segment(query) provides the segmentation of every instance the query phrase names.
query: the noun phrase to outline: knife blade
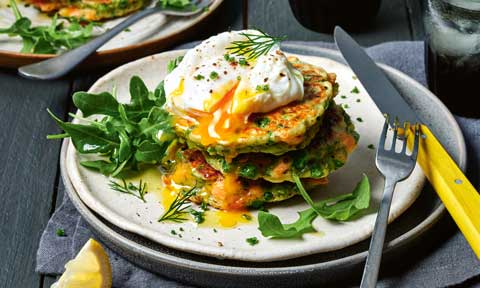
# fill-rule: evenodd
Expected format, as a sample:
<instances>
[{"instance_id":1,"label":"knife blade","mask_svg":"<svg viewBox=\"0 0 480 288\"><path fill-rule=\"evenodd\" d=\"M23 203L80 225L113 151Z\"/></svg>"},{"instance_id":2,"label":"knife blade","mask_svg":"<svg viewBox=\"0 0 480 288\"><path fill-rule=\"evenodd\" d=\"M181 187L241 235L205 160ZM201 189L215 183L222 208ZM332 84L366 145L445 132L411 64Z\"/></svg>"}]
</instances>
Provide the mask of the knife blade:
<instances>
[{"instance_id":1,"label":"knife blade","mask_svg":"<svg viewBox=\"0 0 480 288\"><path fill-rule=\"evenodd\" d=\"M335 41L341 53L364 87L382 112L391 115L390 119L397 117L400 122L407 121L411 123L420 123L420 131L422 135L419 147L419 152L417 160L426 176L477 256L480 260L480 195L466 177L430 129L416 114L388 79L384 73L356 42L342 29L337 26L334 32ZM413 137L408 137L409 144L412 145Z\"/></svg>"},{"instance_id":2,"label":"knife blade","mask_svg":"<svg viewBox=\"0 0 480 288\"><path fill-rule=\"evenodd\" d=\"M364 87L382 112L392 116L390 119L394 121L393 116L397 117L399 122L423 123L416 114L410 107L398 91L374 62L366 53L344 30L337 26L334 32L334 36L337 46L345 59ZM368 73L363 72L368 71Z\"/></svg>"}]
</instances>

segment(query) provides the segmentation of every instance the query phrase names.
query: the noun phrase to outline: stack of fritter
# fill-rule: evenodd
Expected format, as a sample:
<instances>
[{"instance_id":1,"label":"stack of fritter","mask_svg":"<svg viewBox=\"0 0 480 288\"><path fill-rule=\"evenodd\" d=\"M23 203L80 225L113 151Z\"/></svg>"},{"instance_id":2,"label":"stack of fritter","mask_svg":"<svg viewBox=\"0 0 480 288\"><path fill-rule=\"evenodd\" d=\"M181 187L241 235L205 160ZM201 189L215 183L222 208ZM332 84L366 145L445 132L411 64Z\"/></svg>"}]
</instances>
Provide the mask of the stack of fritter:
<instances>
[{"instance_id":1,"label":"stack of fritter","mask_svg":"<svg viewBox=\"0 0 480 288\"><path fill-rule=\"evenodd\" d=\"M26 2L33 5L43 12L50 13L54 13L58 12L60 16L68 18L74 18L87 21L96 21L123 16L140 9L145 6L148 2L143 0L27 0Z\"/></svg>"},{"instance_id":2,"label":"stack of fritter","mask_svg":"<svg viewBox=\"0 0 480 288\"><path fill-rule=\"evenodd\" d=\"M349 117L342 108L333 101L338 89L335 79L335 74L328 73L321 68L302 62L298 58L290 57L289 62L301 72L304 78L304 96L302 101L296 101L267 113L250 115L248 123L235 132L235 138L227 143L202 141L202 137L192 131L197 123L184 118L175 118L175 129L178 136L187 144L175 154L175 166L165 178L166 185L183 189L196 189L196 194L191 200L198 203L203 202L220 209L232 210L260 206L266 202L273 202L285 200L297 194L298 189L293 180L293 174L298 176L307 190L326 183L328 174L344 165L350 152L355 148L358 136Z\"/></svg>"}]
</instances>

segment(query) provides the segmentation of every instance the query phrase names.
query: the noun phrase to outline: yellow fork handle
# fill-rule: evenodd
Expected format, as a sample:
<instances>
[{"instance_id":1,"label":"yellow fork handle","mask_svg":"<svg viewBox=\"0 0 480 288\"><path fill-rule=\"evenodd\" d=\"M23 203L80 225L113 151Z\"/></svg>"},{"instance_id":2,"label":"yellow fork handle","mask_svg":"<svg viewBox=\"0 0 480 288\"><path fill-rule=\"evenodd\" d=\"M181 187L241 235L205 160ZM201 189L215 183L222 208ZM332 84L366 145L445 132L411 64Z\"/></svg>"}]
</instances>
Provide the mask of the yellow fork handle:
<instances>
[{"instance_id":1,"label":"yellow fork handle","mask_svg":"<svg viewBox=\"0 0 480 288\"><path fill-rule=\"evenodd\" d=\"M424 173L435 190L478 258L480 259L480 195L459 168L441 144L427 126L421 125L420 129L421 135L426 135L420 138L419 152L417 161L420 165ZM408 137L409 146L412 147L414 137ZM412 134L412 129L408 131Z\"/></svg>"}]
</instances>

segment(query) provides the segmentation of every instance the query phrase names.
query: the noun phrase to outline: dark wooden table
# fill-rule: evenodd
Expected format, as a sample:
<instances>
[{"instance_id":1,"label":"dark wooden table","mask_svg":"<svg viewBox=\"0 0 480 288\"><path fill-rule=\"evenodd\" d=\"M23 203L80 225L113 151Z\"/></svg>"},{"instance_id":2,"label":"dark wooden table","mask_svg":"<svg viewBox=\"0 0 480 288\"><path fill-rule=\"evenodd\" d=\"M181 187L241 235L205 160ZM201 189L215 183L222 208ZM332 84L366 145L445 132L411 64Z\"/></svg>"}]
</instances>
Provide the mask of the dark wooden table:
<instances>
[{"instance_id":1,"label":"dark wooden table","mask_svg":"<svg viewBox=\"0 0 480 288\"><path fill-rule=\"evenodd\" d=\"M99 71L85 72L71 75L63 79L43 82L23 79L16 75L15 71L0 69L0 145L1 149L0 158L2 165L0 176L0 215L0 287L49 287L55 278L41 275L34 272L35 260L39 238L50 216L58 206L63 196L63 188L59 175L59 162L60 141L46 141L46 134L60 132L46 112L46 107L66 119L71 108L71 96L73 92L88 89L93 82L112 68ZM296 21L288 5L288 0L224 0L223 10L207 29L193 39L201 39L224 30L233 29L237 30L247 27L258 27L273 35L287 35L289 40L315 40L332 41L332 36L307 30ZM360 43L367 46L387 41L422 39L423 33L419 0L384 0L378 17L373 25L364 32L353 34Z\"/></svg>"}]
</instances>

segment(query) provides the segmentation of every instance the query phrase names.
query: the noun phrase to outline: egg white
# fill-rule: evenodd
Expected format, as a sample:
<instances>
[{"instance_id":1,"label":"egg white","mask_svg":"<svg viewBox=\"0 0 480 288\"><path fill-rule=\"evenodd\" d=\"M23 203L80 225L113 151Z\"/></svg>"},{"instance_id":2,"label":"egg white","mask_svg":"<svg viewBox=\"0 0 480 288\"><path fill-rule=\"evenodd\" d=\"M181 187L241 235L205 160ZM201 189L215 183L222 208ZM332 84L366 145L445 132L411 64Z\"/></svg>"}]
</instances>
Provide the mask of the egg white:
<instances>
[{"instance_id":1,"label":"egg white","mask_svg":"<svg viewBox=\"0 0 480 288\"><path fill-rule=\"evenodd\" d=\"M300 72L292 67L278 45L274 45L268 53L252 60L246 60L249 65L242 65L238 63L243 56L230 55L227 48L232 46L232 41L243 41L247 39L242 33L256 34L260 32L254 30L225 32L211 37L188 51L179 65L165 79L164 85L167 99L167 106L173 107L177 110L188 111L194 110L203 112L212 113L219 109L219 105L230 105L225 109L223 109L224 113L239 114L266 113L291 102L303 99L303 78ZM223 103L228 93L232 99L227 103ZM230 61L226 58L235 59Z\"/></svg>"}]
</instances>

